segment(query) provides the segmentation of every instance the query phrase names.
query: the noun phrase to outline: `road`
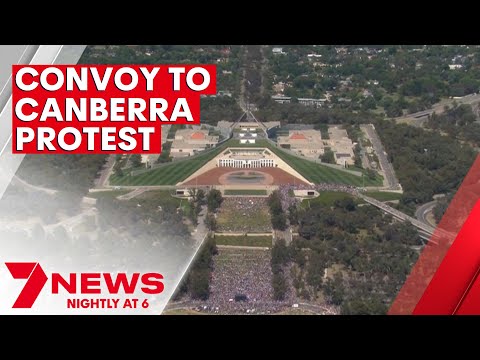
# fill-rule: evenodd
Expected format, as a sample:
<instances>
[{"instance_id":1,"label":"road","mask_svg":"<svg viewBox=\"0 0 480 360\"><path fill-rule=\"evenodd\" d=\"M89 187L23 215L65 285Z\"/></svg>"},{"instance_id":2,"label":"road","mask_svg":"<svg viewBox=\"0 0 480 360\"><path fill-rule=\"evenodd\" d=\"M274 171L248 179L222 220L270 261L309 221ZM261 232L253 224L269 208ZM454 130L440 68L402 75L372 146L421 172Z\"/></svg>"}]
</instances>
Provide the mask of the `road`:
<instances>
[{"instance_id":1,"label":"road","mask_svg":"<svg viewBox=\"0 0 480 360\"><path fill-rule=\"evenodd\" d=\"M424 223L414 218L409 216L390 206L382 202L364 195L360 194L359 196L367 202L375 206L399 219L403 221L408 221L414 226L430 235L432 235L435 229L433 226Z\"/></svg>"},{"instance_id":2,"label":"road","mask_svg":"<svg viewBox=\"0 0 480 360\"><path fill-rule=\"evenodd\" d=\"M107 161L104 165L99 178L95 180L95 188L103 188L109 185L108 180L115 164L115 155L109 155Z\"/></svg>"},{"instance_id":3,"label":"road","mask_svg":"<svg viewBox=\"0 0 480 360\"><path fill-rule=\"evenodd\" d=\"M429 221L427 215L432 212L433 209L437 203L437 201L433 201L422 205L417 209L415 213L415 217L420 221L428 225L436 227L435 226L437 225L430 222Z\"/></svg>"},{"instance_id":4,"label":"road","mask_svg":"<svg viewBox=\"0 0 480 360\"><path fill-rule=\"evenodd\" d=\"M379 160L381 169L383 170L385 180L386 180L388 188L396 190L400 188L400 185L394 171L393 167L387 157L387 155L381 142L372 123L367 125L361 125L361 129L366 133L369 138L371 142L375 152Z\"/></svg>"},{"instance_id":5,"label":"road","mask_svg":"<svg viewBox=\"0 0 480 360\"><path fill-rule=\"evenodd\" d=\"M451 243L456 238L456 234L437 227L423 222L417 219L403 213L378 200L368 197L362 194L359 194L359 197L363 198L366 202L371 204L392 215L396 218L402 221L408 221L419 230L420 237L432 243L437 244L441 241Z\"/></svg>"},{"instance_id":6,"label":"road","mask_svg":"<svg viewBox=\"0 0 480 360\"><path fill-rule=\"evenodd\" d=\"M203 242L207 235L209 230L207 228L205 224L205 218L207 214L207 206L203 205L201 210L198 216L198 224L196 228L192 234L191 234L193 239L195 240L196 244L200 245Z\"/></svg>"},{"instance_id":7,"label":"road","mask_svg":"<svg viewBox=\"0 0 480 360\"><path fill-rule=\"evenodd\" d=\"M480 101L480 94L471 94L458 99L449 99L448 101L444 101L433 105L432 108L403 116L395 118L396 121L408 120L412 120L423 121L425 117L429 116L434 112L437 114L444 112L444 109L447 104L450 108L455 101L458 104L474 104Z\"/></svg>"}]
</instances>

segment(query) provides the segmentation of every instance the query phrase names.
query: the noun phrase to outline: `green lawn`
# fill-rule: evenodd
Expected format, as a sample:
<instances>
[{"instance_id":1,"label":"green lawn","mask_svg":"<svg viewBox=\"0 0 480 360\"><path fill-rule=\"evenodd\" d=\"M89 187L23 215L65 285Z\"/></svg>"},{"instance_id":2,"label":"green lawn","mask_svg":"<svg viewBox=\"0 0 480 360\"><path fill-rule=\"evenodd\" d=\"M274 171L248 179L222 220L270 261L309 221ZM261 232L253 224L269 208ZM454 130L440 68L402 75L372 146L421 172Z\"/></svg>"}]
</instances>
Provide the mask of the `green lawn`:
<instances>
[{"instance_id":1,"label":"green lawn","mask_svg":"<svg viewBox=\"0 0 480 360\"><path fill-rule=\"evenodd\" d=\"M273 146L266 140L258 140L256 144L244 144L240 145L238 140L231 139L217 148L189 159L170 163L159 168L134 176L127 174L121 177L113 175L110 179L110 184L115 185L173 185L184 180L216 156L227 147L267 147L278 156L289 164L307 179L315 183L337 183L356 186L378 186L382 184L382 179L379 175L375 180L371 180L367 177L356 176L348 173L303 159L297 157L287 153Z\"/></svg>"},{"instance_id":2,"label":"green lawn","mask_svg":"<svg viewBox=\"0 0 480 360\"><path fill-rule=\"evenodd\" d=\"M258 196L267 195L267 191L265 190L258 190L252 189L250 190L225 190L224 195L244 195L242 196L256 195Z\"/></svg>"},{"instance_id":3,"label":"green lawn","mask_svg":"<svg viewBox=\"0 0 480 360\"><path fill-rule=\"evenodd\" d=\"M120 177L113 175L110 179L110 184L115 185L173 185L185 179L199 169L209 161L219 154L224 149L229 146L235 146L235 141L232 145L232 139L221 146L206 153L196 156L191 159L181 160L167 164L159 168L134 176L127 175Z\"/></svg>"},{"instance_id":4,"label":"green lawn","mask_svg":"<svg viewBox=\"0 0 480 360\"><path fill-rule=\"evenodd\" d=\"M218 245L243 246L256 247L272 247L272 236L231 236L215 235L215 243Z\"/></svg>"},{"instance_id":5,"label":"green lawn","mask_svg":"<svg viewBox=\"0 0 480 360\"><path fill-rule=\"evenodd\" d=\"M342 192L320 192L320 196L316 198L303 200L300 207L308 208L312 205L316 204L320 204L326 206L333 206L336 200L340 200L346 198L353 198L358 203L362 203L363 200L354 197L350 194Z\"/></svg>"},{"instance_id":6,"label":"green lawn","mask_svg":"<svg viewBox=\"0 0 480 360\"><path fill-rule=\"evenodd\" d=\"M150 190L139 195L130 201L140 204L144 207L150 208L153 210L157 210L159 205L166 211L174 211L180 207L184 215L188 217L191 210L188 200L184 199L177 198L173 196L171 190Z\"/></svg>"},{"instance_id":7,"label":"green lawn","mask_svg":"<svg viewBox=\"0 0 480 360\"><path fill-rule=\"evenodd\" d=\"M135 197L137 202L148 201L153 201L161 205L168 204L174 204L178 206L182 201L182 199L178 198L172 196L172 191L168 190L149 190ZM189 201L183 200L184 203Z\"/></svg>"},{"instance_id":8,"label":"green lawn","mask_svg":"<svg viewBox=\"0 0 480 360\"><path fill-rule=\"evenodd\" d=\"M382 192L378 191L380 192L369 192L365 193L365 195L371 197L380 201L389 201L398 200L402 197L402 193L388 192Z\"/></svg>"},{"instance_id":9,"label":"green lawn","mask_svg":"<svg viewBox=\"0 0 480 360\"><path fill-rule=\"evenodd\" d=\"M363 180L361 176L356 176L348 173L303 159L297 157L282 151L280 149L269 146L269 147L274 153L300 173L308 180L315 183L337 183L356 186L379 186L384 182L379 174L375 180L371 180L365 176Z\"/></svg>"}]
</instances>

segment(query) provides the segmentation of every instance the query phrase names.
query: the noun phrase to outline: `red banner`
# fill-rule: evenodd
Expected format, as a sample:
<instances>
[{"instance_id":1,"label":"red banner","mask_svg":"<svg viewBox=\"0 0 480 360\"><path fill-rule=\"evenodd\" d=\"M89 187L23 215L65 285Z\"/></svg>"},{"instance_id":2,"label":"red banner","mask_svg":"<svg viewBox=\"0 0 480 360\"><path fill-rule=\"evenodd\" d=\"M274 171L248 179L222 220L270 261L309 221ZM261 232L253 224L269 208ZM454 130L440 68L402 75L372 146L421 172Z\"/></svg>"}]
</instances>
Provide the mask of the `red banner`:
<instances>
[{"instance_id":1,"label":"red banner","mask_svg":"<svg viewBox=\"0 0 480 360\"><path fill-rule=\"evenodd\" d=\"M161 124L200 124L200 95L211 95L216 93L216 65L117 65L71 66L67 65L47 66L32 66L14 65L12 78L13 142L13 153L42 154L80 153L85 154L112 153L161 153Z\"/></svg>"}]
</instances>

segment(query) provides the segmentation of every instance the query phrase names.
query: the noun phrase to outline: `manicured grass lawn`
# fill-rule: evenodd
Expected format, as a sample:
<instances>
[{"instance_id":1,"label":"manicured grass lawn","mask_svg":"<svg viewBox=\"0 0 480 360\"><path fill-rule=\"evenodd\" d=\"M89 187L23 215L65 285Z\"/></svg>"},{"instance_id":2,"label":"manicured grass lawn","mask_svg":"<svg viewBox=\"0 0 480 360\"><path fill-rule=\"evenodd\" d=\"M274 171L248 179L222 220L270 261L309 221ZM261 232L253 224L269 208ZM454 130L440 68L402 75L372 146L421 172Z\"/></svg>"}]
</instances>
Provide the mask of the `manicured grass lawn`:
<instances>
[{"instance_id":1,"label":"manicured grass lawn","mask_svg":"<svg viewBox=\"0 0 480 360\"><path fill-rule=\"evenodd\" d=\"M243 246L256 247L272 247L272 236L231 236L215 235L215 243L218 245Z\"/></svg>"},{"instance_id":2,"label":"manicured grass lawn","mask_svg":"<svg viewBox=\"0 0 480 360\"><path fill-rule=\"evenodd\" d=\"M356 204L364 202L361 199L355 198L351 195L347 193L339 192L320 192L320 196L316 198L310 199L306 199L302 201L301 206L304 208L308 208L313 205L318 204L325 206L333 206L336 200L341 200L347 198L354 198Z\"/></svg>"},{"instance_id":3,"label":"manicured grass lawn","mask_svg":"<svg viewBox=\"0 0 480 360\"><path fill-rule=\"evenodd\" d=\"M364 195L371 197L380 201L388 201L399 200L402 196L402 194L393 192L368 192Z\"/></svg>"},{"instance_id":4,"label":"manicured grass lawn","mask_svg":"<svg viewBox=\"0 0 480 360\"><path fill-rule=\"evenodd\" d=\"M280 149L269 146L269 147L274 153L300 173L308 180L315 183L336 183L357 186L380 186L383 181L379 174L375 180L370 180L366 175L363 180L361 176L357 176L332 168L303 159L297 157L282 151Z\"/></svg>"},{"instance_id":5,"label":"manicured grass lawn","mask_svg":"<svg viewBox=\"0 0 480 360\"><path fill-rule=\"evenodd\" d=\"M303 159L297 157L287 153L273 146L267 140L258 140L256 144L244 144L240 145L238 140L231 139L217 148L206 153L184 160L173 162L156 169L134 176L127 174L121 177L113 175L110 179L110 184L115 185L173 185L184 180L216 156L227 147L267 147L278 156L289 164L307 179L315 183L336 183L357 186L375 186L383 184L380 175L374 181L366 177L357 176L332 168Z\"/></svg>"},{"instance_id":6,"label":"manicured grass lawn","mask_svg":"<svg viewBox=\"0 0 480 360\"><path fill-rule=\"evenodd\" d=\"M110 179L110 184L115 185L173 185L185 179L199 169L209 161L219 154L224 149L229 146L235 146L235 141L232 145L231 140L219 147L204 154L201 154L190 159L176 161L168 164L156 169L134 176L127 175L120 177L113 175Z\"/></svg>"},{"instance_id":7,"label":"manicured grass lawn","mask_svg":"<svg viewBox=\"0 0 480 360\"><path fill-rule=\"evenodd\" d=\"M243 196L255 195L259 196L260 195L267 195L267 191L265 190L258 190L252 189L250 190L225 190L224 194L227 195L245 195Z\"/></svg>"}]
</instances>

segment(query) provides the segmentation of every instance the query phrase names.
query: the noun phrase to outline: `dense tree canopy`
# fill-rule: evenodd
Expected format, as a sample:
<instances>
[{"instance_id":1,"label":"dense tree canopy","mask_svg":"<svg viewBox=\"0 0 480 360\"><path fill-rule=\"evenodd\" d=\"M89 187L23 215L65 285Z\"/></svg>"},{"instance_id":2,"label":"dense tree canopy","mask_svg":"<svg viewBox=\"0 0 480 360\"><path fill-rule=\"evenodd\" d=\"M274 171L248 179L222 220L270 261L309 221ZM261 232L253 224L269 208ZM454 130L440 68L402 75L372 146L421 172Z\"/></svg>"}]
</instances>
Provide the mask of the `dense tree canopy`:
<instances>
[{"instance_id":1,"label":"dense tree canopy","mask_svg":"<svg viewBox=\"0 0 480 360\"><path fill-rule=\"evenodd\" d=\"M377 130L395 170L404 191L401 201L406 205L412 205L431 201L434 194L440 194L455 191L472 165L476 155L474 151L467 145L463 145L451 138L438 133L406 125L396 125L392 122L386 121L381 121L376 124Z\"/></svg>"},{"instance_id":2,"label":"dense tree canopy","mask_svg":"<svg viewBox=\"0 0 480 360\"><path fill-rule=\"evenodd\" d=\"M393 221L391 216L385 215L378 209L368 206L357 207L351 197L344 200L336 201L333 208L315 202L310 208L299 210L299 232L301 237L294 240L289 249L289 260L297 264L297 273L294 272L294 285L299 295L308 298L315 297L322 291L330 303L340 306L343 314L378 314L385 313L403 283L418 255L410 246L422 244L417 232L411 225ZM305 254L305 248L311 249Z\"/></svg>"}]
</instances>

